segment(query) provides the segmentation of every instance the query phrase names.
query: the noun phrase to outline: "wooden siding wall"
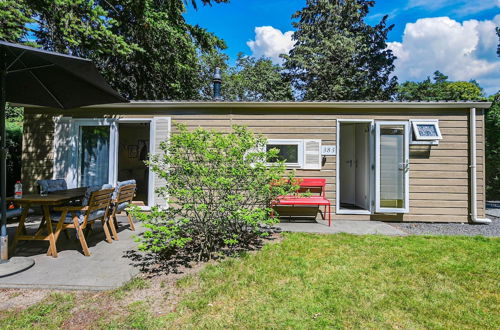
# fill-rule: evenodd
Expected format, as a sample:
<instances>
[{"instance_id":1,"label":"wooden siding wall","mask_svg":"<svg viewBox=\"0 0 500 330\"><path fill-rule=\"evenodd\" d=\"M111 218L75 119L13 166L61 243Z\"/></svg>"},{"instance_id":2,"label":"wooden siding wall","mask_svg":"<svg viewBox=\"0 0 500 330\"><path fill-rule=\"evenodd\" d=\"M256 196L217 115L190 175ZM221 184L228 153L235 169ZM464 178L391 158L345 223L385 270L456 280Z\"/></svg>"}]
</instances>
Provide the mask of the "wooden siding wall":
<instances>
[{"instance_id":1,"label":"wooden siding wall","mask_svg":"<svg viewBox=\"0 0 500 330\"><path fill-rule=\"evenodd\" d=\"M321 139L323 145L336 145L337 119L405 120L414 119L438 119L443 137L438 146L424 147L411 146L410 157L410 210L409 214L387 215L333 215L333 219L416 221L449 222L467 222L470 212L469 185L469 109L393 109L389 110L355 109L315 110L310 109L282 110L269 109L247 110L173 110L157 109L126 110L103 110L81 111L64 115L78 117L102 117L106 116L143 118L162 115L172 118L172 123L181 122L193 129L200 126L228 132L232 125L246 125L254 131L274 139ZM36 164L47 163L46 166L26 164L26 177L43 177L43 173L51 174L52 165L48 166L52 157L47 150L53 139L41 130L40 135L33 128L39 126L32 115L27 115L25 141L30 140L23 154L23 161L30 159ZM478 216L484 216L485 193L484 180L484 117L482 109L477 112L477 140ZM332 202L332 212L335 213L336 156L328 156L321 170L297 170L297 177L322 177L327 179L327 196ZM39 144L45 152L32 151ZM47 162L40 160L43 155ZM25 157L26 152L31 158Z\"/></svg>"},{"instance_id":2,"label":"wooden siding wall","mask_svg":"<svg viewBox=\"0 0 500 330\"><path fill-rule=\"evenodd\" d=\"M52 115L46 115L34 114L26 111L24 117L23 131L22 164L22 175L23 191L30 193L36 192L37 188L35 184L36 180L52 178L53 174L53 166L54 154L53 149L55 124Z\"/></svg>"}]
</instances>

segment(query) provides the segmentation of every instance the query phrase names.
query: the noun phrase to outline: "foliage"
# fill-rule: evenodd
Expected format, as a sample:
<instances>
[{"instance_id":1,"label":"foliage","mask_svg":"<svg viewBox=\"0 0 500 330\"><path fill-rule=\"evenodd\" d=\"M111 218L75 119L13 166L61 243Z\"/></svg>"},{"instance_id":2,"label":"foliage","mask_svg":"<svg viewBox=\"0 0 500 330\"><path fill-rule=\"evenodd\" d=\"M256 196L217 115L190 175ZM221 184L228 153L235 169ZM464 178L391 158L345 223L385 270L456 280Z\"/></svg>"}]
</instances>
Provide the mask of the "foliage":
<instances>
[{"instance_id":1,"label":"foliage","mask_svg":"<svg viewBox=\"0 0 500 330\"><path fill-rule=\"evenodd\" d=\"M12 122L6 121L6 142L8 151L6 160L7 168L7 177L6 186L8 195L13 194L14 186L15 182L21 179L21 172L22 150L22 132L23 134L22 124L16 122Z\"/></svg>"},{"instance_id":2,"label":"foliage","mask_svg":"<svg viewBox=\"0 0 500 330\"><path fill-rule=\"evenodd\" d=\"M474 81L464 82L466 81L458 81L454 82L448 81L448 76L436 70L433 77L434 82L433 83L429 77L421 82L417 82L407 81L399 85L398 88L396 97L398 100L407 101L419 100L423 101L438 100L480 100L484 99L484 95L480 86Z\"/></svg>"},{"instance_id":3,"label":"foliage","mask_svg":"<svg viewBox=\"0 0 500 330\"><path fill-rule=\"evenodd\" d=\"M28 33L28 25L18 24L18 16L29 18L34 21L33 28L37 43L46 49L88 58L93 60L111 85L129 99L188 99L197 97L201 83L199 79L200 64L199 55L203 53L216 53L225 47L224 41L200 27L187 24L183 16L186 3L182 0L165 1L161 0L28 0L22 0L16 4L18 11L8 8L8 21L1 26L7 26L16 36L16 42ZM201 0L204 5L229 1L227 0ZM196 1L192 0L191 2L196 8Z\"/></svg>"},{"instance_id":4,"label":"foliage","mask_svg":"<svg viewBox=\"0 0 500 330\"><path fill-rule=\"evenodd\" d=\"M486 192L488 200L500 200L500 92L490 98L493 103L490 109L487 110L485 118L486 142Z\"/></svg>"},{"instance_id":5,"label":"foliage","mask_svg":"<svg viewBox=\"0 0 500 330\"><path fill-rule=\"evenodd\" d=\"M214 95L213 94L213 79L215 71L217 67L220 69L222 78L222 93L224 94L225 87L229 80L227 74L229 67L228 63L229 57L225 54L221 52L214 52L216 53L202 54L200 56L200 66L199 79L200 83L199 94L196 99L205 100L212 100Z\"/></svg>"},{"instance_id":6,"label":"foliage","mask_svg":"<svg viewBox=\"0 0 500 330\"><path fill-rule=\"evenodd\" d=\"M497 47L497 54L500 58L500 27L496 27L496 33L498 37L499 41Z\"/></svg>"},{"instance_id":7,"label":"foliage","mask_svg":"<svg viewBox=\"0 0 500 330\"><path fill-rule=\"evenodd\" d=\"M181 250L192 255L198 255L197 259L207 259L220 252L248 247L265 234L260 225L273 224L276 220L270 216L270 201L294 187L290 185L271 185L270 183L283 177L285 170L283 162L278 162L271 166L266 165L266 157L277 156L278 149L264 152L266 141L265 137L255 135L244 127L234 126L230 133L211 131L200 128L189 132L185 126L178 124L176 134L172 135L169 141L162 142L160 147L162 154L154 156L149 163L150 168L159 177L165 179L166 185L157 189L156 193L169 198L169 206L166 210L156 207L149 213L133 212L148 228L141 239L140 249L156 253L159 258Z\"/></svg>"},{"instance_id":8,"label":"foliage","mask_svg":"<svg viewBox=\"0 0 500 330\"><path fill-rule=\"evenodd\" d=\"M253 57L246 56L239 52L235 67L227 65L228 56L224 54L220 53L207 56L202 56L202 73L199 79L203 82L200 91L199 98L203 100L211 100L213 97L213 77L216 67L220 67L222 79L222 98L227 101L277 101L292 100L293 96L291 85L287 78L283 75L281 66L272 63L270 59L263 57L257 59Z\"/></svg>"},{"instance_id":9,"label":"foliage","mask_svg":"<svg viewBox=\"0 0 500 330\"><path fill-rule=\"evenodd\" d=\"M205 54L212 55L227 47L223 41L199 26L192 26L187 24L183 16L185 8L182 1L156 1L150 0L138 2L134 0L108 0L115 10L109 11L109 17L120 23L111 29L119 35L127 36L127 40L133 42L139 46L141 50L135 50L124 59L119 57L113 57L100 62L103 73L115 88L131 99L192 99L197 98L200 86L199 75L201 68L199 54Z\"/></svg>"},{"instance_id":10,"label":"foliage","mask_svg":"<svg viewBox=\"0 0 500 330\"><path fill-rule=\"evenodd\" d=\"M6 186L8 195L12 195L14 191L14 185L16 181L21 179L22 149L23 117L23 108L19 107L13 107L8 104L6 106L6 139L7 149L8 149L6 162L7 166L7 177Z\"/></svg>"},{"instance_id":11,"label":"foliage","mask_svg":"<svg viewBox=\"0 0 500 330\"><path fill-rule=\"evenodd\" d=\"M302 93L303 98L307 100L389 99L393 93L397 83L397 77L389 77L394 69L395 56L387 47L386 41L387 35L392 29L393 25L387 26L387 15L376 26L370 26L364 21L375 1L369 0L307 0L306 7L294 14L293 18L300 19L293 25L297 29L293 36L296 43L289 56L285 56L285 67L288 71L295 88Z\"/></svg>"},{"instance_id":12,"label":"foliage","mask_svg":"<svg viewBox=\"0 0 500 330\"><path fill-rule=\"evenodd\" d=\"M32 22L30 9L26 5L23 0L2 0L0 3L0 40L11 42L17 42L25 37L28 32L27 24Z\"/></svg>"},{"instance_id":13,"label":"foliage","mask_svg":"<svg viewBox=\"0 0 500 330\"><path fill-rule=\"evenodd\" d=\"M263 57L256 59L256 58L243 55L244 54L239 52L235 67L233 67L227 72L223 81L223 88L222 93L225 100L232 101L284 101L293 99L291 84L282 73L282 67L272 63L271 59Z\"/></svg>"}]
</instances>

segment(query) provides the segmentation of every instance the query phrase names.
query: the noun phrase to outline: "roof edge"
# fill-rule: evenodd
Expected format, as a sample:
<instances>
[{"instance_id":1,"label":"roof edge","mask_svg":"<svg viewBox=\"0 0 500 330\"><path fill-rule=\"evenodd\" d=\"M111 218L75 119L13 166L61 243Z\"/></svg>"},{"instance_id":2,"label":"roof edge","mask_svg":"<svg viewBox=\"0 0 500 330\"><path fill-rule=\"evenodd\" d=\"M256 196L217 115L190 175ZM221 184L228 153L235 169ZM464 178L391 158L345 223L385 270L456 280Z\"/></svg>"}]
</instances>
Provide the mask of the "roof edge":
<instances>
[{"instance_id":1,"label":"roof edge","mask_svg":"<svg viewBox=\"0 0 500 330\"><path fill-rule=\"evenodd\" d=\"M295 102L291 101L287 102L248 102L226 101L132 101L129 103L116 103L86 106L81 109L122 109L151 108L174 108L178 109L187 108L202 108L206 109L225 108L238 108L242 109L257 108L272 108L276 109L280 108L284 109L303 108L328 109L349 108L379 109L396 108L417 108L428 109L433 108L450 109L465 108L463 109L476 108L484 109L491 107L492 102L476 101L413 101L409 102L401 101L309 101ZM18 106L23 106L31 108L43 108L43 107L19 104L12 104Z\"/></svg>"}]
</instances>

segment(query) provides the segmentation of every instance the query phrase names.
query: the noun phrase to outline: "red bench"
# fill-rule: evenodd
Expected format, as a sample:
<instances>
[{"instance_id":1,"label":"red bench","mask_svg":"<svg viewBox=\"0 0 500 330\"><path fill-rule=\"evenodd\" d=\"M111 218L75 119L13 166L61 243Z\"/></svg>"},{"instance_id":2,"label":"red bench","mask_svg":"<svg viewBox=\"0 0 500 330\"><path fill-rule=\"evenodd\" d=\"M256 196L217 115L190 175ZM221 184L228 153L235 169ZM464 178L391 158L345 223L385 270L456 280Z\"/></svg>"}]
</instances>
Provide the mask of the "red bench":
<instances>
[{"instance_id":1,"label":"red bench","mask_svg":"<svg viewBox=\"0 0 500 330\"><path fill-rule=\"evenodd\" d=\"M304 206L324 206L324 212L319 211L322 216L323 220L325 220L325 213L328 213L328 225L331 226L331 203L326 197L326 179L316 178L299 178L297 184L300 186L296 193L315 193L320 195L305 196L293 195L279 196L272 204L272 206L295 206L299 205Z\"/></svg>"}]
</instances>

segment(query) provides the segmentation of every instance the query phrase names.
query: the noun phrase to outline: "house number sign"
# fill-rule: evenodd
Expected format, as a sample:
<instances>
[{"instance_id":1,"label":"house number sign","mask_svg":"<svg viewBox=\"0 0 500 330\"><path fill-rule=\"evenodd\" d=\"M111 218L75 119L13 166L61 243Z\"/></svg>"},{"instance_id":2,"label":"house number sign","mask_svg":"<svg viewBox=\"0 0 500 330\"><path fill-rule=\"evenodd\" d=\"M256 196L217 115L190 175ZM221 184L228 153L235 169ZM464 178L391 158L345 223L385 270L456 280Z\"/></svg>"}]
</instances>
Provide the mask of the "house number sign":
<instances>
[{"instance_id":1,"label":"house number sign","mask_svg":"<svg viewBox=\"0 0 500 330\"><path fill-rule=\"evenodd\" d=\"M330 146L324 145L322 146L321 155L326 156L335 156L336 154L336 146Z\"/></svg>"}]
</instances>

